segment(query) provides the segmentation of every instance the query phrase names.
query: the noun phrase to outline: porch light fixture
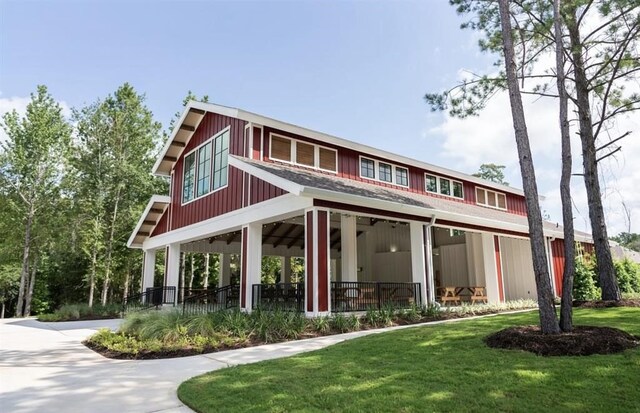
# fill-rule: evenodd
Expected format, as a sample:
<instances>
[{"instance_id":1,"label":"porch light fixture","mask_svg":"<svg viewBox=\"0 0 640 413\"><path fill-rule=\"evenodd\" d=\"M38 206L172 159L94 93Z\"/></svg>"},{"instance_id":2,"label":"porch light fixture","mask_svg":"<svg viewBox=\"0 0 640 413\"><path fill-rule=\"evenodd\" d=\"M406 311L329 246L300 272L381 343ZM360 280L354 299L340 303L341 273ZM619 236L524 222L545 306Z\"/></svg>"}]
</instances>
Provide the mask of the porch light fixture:
<instances>
[{"instance_id":1,"label":"porch light fixture","mask_svg":"<svg viewBox=\"0 0 640 413\"><path fill-rule=\"evenodd\" d=\"M397 252L397 246L395 244L391 244L390 248L390 252Z\"/></svg>"}]
</instances>

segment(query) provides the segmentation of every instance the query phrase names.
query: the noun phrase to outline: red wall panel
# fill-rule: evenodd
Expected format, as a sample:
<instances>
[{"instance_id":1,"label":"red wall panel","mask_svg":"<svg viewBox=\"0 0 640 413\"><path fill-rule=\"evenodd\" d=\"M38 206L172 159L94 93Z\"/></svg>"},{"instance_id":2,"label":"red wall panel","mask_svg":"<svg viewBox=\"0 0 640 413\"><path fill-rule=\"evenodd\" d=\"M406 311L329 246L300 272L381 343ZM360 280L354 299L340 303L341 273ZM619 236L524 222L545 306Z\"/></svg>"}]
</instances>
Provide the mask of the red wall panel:
<instances>
[{"instance_id":1,"label":"red wall panel","mask_svg":"<svg viewBox=\"0 0 640 413\"><path fill-rule=\"evenodd\" d=\"M561 296L562 292L562 285L564 269L565 258L564 245L564 239L556 239L551 242L552 265L554 273L555 288L557 296Z\"/></svg>"},{"instance_id":2,"label":"red wall panel","mask_svg":"<svg viewBox=\"0 0 640 413\"><path fill-rule=\"evenodd\" d=\"M155 227L151 233L151 236L154 236L162 234L166 232L167 232L168 226L168 221L169 211L167 208L163 214L157 225Z\"/></svg>"}]
</instances>

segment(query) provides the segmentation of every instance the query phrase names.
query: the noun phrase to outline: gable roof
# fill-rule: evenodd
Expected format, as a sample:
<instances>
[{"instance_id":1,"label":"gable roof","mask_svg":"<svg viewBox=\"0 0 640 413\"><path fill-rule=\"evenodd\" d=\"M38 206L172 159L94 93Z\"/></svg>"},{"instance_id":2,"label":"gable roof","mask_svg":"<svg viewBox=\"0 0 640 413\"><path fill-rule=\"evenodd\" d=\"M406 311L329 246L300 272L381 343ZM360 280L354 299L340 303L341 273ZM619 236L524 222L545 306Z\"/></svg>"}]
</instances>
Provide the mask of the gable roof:
<instances>
[{"instance_id":1,"label":"gable roof","mask_svg":"<svg viewBox=\"0 0 640 413\"><path fill-rule=\"evenodd\" d=\"M511 193L523 196L524 192L520 189L484 180L473 176L406 157L306 128L243 110L210 103L190 101L186 106L172 133L163 148L152 170L155 175L169 176L175 164L179 158L188 142L207 112L215 113L298 135L303 136L327 143L375 156L394 162L427 170L431 172L467 181L503 192Z\"/></svg>"},{"instance_id":2,"label":"gable roof","mask_svg":"<svg viewBox=\"0 0 640 413\"><path fill-rule=\"evenodd\" d=\"M127 243L128 248L141 248L144 240L148 238L162 217L171 201L170 196L153 195L147 205L138 222Z\"/></svg>"},{"instance_id":3,"label":"gable roof","mask_svg":"<svg viewBox=\"0 0 640 413\"><path fill-rule=\"evenodd\" d=\"M503 211L435 196L426 195L349 179L330 174L274 163L245 158L231 155L229 159L229 164L295 195L307 196L368 207L390 210L403 213L427 217L473 225L523 233L528 233L527 217ZM556 223L544 222L545 235L563 239L563 228ZM576 231L576 240L591 242L590 234Z\"/></svg>"}]
</instances>

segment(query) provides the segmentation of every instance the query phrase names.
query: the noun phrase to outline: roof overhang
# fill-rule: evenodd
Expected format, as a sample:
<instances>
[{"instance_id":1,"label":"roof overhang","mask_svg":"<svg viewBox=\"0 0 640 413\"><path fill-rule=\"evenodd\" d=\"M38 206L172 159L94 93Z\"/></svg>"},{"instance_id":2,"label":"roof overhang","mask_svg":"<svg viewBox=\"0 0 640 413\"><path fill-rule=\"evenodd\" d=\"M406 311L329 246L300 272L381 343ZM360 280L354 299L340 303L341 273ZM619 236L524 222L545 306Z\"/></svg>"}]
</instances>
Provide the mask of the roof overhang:
<instances>
[{"instance_id":1,"label":"roof overhang","mask_svg":"<svg viewBox=\"0 0 640 413\"><path fill-rule=\"evenodd\" d=\"M481 179L477 177L423 162L344 139L243 110L210 103L195 101L188 101L182 114L159 156L151 172L156 175L169 176L177 160L188 142L207 112L215 113L298 135L304 136L323 142L346 148L392 161L430 171L436 174L441 174L507 193L524 196L523 190Z\"/></svg>"},{"instance_id":2,"label":"roof overhang","mask_svg":"<svg viewBox=\"0 0 640 413\"><path fill-rule=\"evenodd\" d=\"M170 196L157 195L153 195L147 205L127 243L128 248L142 248L143 243L151 234L165 212L171 201Z\"/></svg>"},{"instance_id":3,"label":"roof overhang","mask_svg":"<svg viewBox=\"0 0 640 413\"><path fill-rule=\"evenodd\" d=\"M526 216L522 218L522 223L517 223L453 212L445 209L429 208L386 200L373 198L342 192L302 185L291 181L253 165L236 156L229 156L229 164L262 180L285 190L294 195L313 198L318 198L350 205L373 208L429 218L434 217L438 220L452 221L458 223L525 234L529 232ZM557 230L546 227L544 232L547 237L558 238L565 238L561 227ZM580 233L575 233L576 241L592 242L591 238Z\"/></svg>"}]
</instances>

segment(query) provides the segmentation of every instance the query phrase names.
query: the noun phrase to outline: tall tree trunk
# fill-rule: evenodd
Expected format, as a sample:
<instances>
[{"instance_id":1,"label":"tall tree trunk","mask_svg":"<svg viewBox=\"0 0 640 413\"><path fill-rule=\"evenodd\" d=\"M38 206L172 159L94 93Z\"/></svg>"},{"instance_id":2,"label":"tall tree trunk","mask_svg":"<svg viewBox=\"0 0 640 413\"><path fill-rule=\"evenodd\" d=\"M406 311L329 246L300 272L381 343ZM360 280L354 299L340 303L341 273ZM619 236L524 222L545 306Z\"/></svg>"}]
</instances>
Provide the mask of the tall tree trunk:
<instances>
[{"instance_id":1,"label":"tall tree trunk","mask_svg":"<svg viewBox=\"0 0 640 413\"><path fill-rule=\"evenodd\" d=\"M180 283L179 295L180 293L179 298L180 302L184 302L185 288L185 283L186 261L186 254L185 252L181 252L180 278L179 285Z\"/></svg>"},{"instance_id":2,"label":"tall tree trunk","mask_svg":"<svg viewBox=\"0 0 640 413\"><path fill-rule=\"evenodd\" d=\"M23 259L21 271L21 275L18 294L18 298L15 315L17 317L23 317L23 308L26 285L29 275L29 260L31 241L31 232L34 215L34 209L32 204L27 216L27 220L25 228L25 234L23 250Z\"/></svg>"},{"instance_id":3,"label":"tall tree trunk","mask_svg":"<svg viewBox=\"0 0 640 413\"><path fill-rule=\"evenodd\" d=\"M131 276L129 264L127 264L127 269L126 267L124 286L123 297L123 301L126 301L128 297L129 286L130 282L130 274Z\"/></svg>"},{"instance_id":4,"label":"tall tree trunk","mask_svg":"<svg viewBox=\"0 0 640 413\"><path fill-rule=\"evenodd\" d=\"M97 256L97 249L94 244L94 247L92 251L91 264L90 278L89 283L89 296L88 303L89 307L92 307L94 299L96 278Z\"/></svg>"},{"instance_id":5,"label":"tall tree trunk","mask_svg":"<svg viewBox=\"0 0 640 413\"><path fill-rule=\"evenodd\" d=\"M190 260L190 265L191 267L189 283L189 289L190 291L193 287L194 275L194 266L195 256L192 254L191 253Z\"/></svg>"},{"instance_id":6,"label":"tall tree trunk","mask_svg":"<svg viewBox=\"0 0 640 413\"><path fill-rule=\"evenodd\" d=\"M559 333L560 329L557 320L548 268L540 207L534 167L531 152L522 101L516 73L517 69L514 56L514 49L508 0L499 0L506 74L507 78L513 123L520 164L526 203L534 270L537 290L541 331L546 334Z\"/></svg>"},{"instance_id":7,"label":"tall tree trunk","mask_svg":"<svg viewBox=\"0 0 640 413\"><path fill-rule=\"evenodd\" d=\"M572 4L566 20L570 40L574 71L583 161L583 170L588 202L590 220L595 249L597 268L603 300L620 300L621 296L616 279L612 256L610 249L599 183L595 137L593 131L589 95L589 86L582 54L583 50L576 14L576 6Z\"/></svg>"},{"instance_id":8,"label":"tall tree trunk","mask_svg":"<svg viewBox=\"0 0 640 413\"><path fill-rule=\"evenodd\" d=\"M26 317L30 316L31 312L31 305L33 294L36 278L38 257L36 253L33 258L33 260L30 271L31 271L31 275L25 301L24 315Z\"/></svg>"},{"instance_id":9,"label":"tall tree trunk","mask_svg":"<svg viewBox=\"0 0 640 413\"><path fill-rule=\"evenodd\" d=\"M204 269L203 284L203 288L207 290L209 283L209 277L210 271L209 267L210 261L210 254L206 253L204 257Z\"/></svg>"},{"instance_id":10,"label":"tall tree trunk","mask_svg":"<svg viewBox=\"0 0 640 413\"><path fill-rule=\"evenodd\" d=\"M111 220L110 231L107 247L107 253L105 263L105 277L103 285L102 296L102 305L106 305L107 299L107 295L110 285L111 266L114 236L117 218L119 202L120 199L121 187L119 183L116 192L115 202Z\"/></svg>"},{"instance_id":11,"label":"tall tree trunk","mask_svg":"<svg viewBox=\"0 0 640 413\"><path fill-rule=\"evenodd\" d=\"M565 258L562 285L560 320L560 327L563 332L571 332L573 328L572 315L572 294L575 269L575 256L574 237L573 216L570 183L571 179L572 159L569 122L568 117L568 97L565 85L565 64L561 8L560 4L561 0L554 0L554 26L556 49L556 75L559 100L559 118L561 137L561 150L562 168L560 184L560 188L563 218L564 240L564 250Z\"/></svg>"}]
</instances>

